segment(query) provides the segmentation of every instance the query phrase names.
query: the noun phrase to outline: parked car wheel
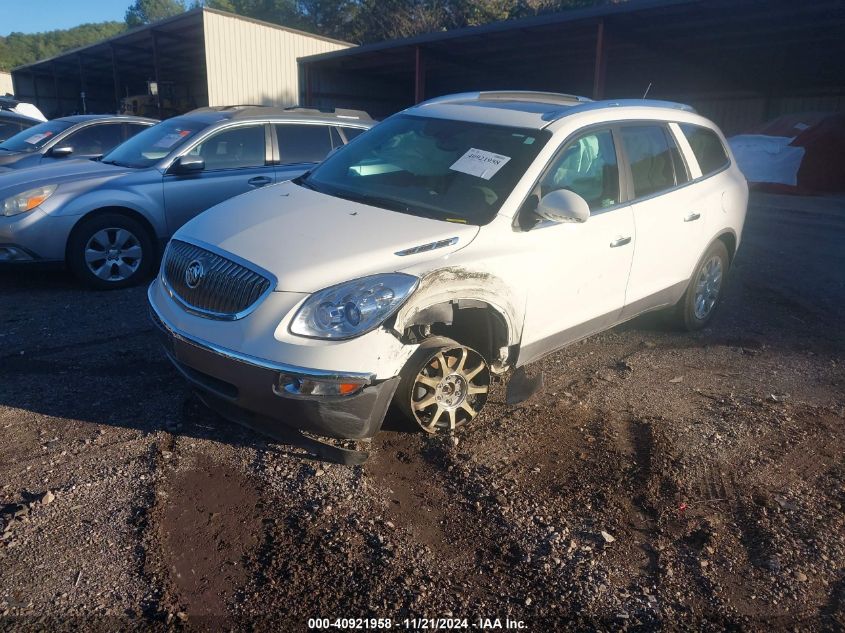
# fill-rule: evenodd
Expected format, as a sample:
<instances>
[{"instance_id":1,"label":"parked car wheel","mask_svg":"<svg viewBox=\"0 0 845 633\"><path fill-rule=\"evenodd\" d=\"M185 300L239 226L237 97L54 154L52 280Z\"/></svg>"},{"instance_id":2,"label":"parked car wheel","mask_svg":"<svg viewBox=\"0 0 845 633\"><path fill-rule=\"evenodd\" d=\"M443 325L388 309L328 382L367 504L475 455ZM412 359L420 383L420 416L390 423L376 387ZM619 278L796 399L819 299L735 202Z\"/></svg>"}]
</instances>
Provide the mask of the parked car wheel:
<instances>
[{"instance_id":1,"label":"parked car wheel","mask_svg":"<svg viewBox=\"0 0 845 633\"><path fill-rule=\"evenodd\" d=\"M89 286L98 289L116 289L134 285L146 277L152 267L154 258L154 242L146 228L140 223L132 218L121 214L104 214L85 221L73 231L68 243L68 265L77 277Z\"/></svg>"},{"instance_id":2,"label":"parked car wheel","mask_svg":"<svg viewBox=\"0 0 845 633\"><path fill-rule=\"evenodd\" d=\"M680 327L690 331L694 331L703 328L710 322L722 296L726 276L729 264L729 255L723 242L717 240L707 251L696 269L685 294L676 306L675 320Z\"/></svg>"},{"instance_id":3,"label":"parked car wheel","mask_svg":"<svg viewBox=\"0 0 845 633\"><path fill-rule=\"evenodd\" d=\"M403 370L395 398L404 414L426 432L432 434L451 431L466 424L476 417L486 402L490 383L490 372L486 360L475 350L446 337L432 337L422 342Z\"/></svg>"}]
</instances>

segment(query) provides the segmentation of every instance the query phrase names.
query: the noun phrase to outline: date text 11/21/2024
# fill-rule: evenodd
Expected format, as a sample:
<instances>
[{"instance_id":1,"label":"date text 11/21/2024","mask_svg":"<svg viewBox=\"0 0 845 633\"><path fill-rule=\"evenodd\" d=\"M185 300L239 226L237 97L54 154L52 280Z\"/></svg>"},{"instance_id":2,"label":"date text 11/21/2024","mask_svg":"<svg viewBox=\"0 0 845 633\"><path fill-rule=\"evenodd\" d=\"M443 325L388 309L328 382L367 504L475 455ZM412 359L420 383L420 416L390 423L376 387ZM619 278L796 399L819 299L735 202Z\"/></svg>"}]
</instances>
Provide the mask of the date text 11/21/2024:
<instances>
[{"instance_id":1,"label":"date text 11/21/2024","mask_svg":"<svg viewBox=\"0 0 845 633\"><path fill-rule=\"evenodd\" d=\"M307 625L308 630L383 630L394 629L410 631L465 630L528 630L527 623L522 620L506 618L406 618L399 620L394 620L390 618L308 618Z\"/></svg>"}]
</instances>

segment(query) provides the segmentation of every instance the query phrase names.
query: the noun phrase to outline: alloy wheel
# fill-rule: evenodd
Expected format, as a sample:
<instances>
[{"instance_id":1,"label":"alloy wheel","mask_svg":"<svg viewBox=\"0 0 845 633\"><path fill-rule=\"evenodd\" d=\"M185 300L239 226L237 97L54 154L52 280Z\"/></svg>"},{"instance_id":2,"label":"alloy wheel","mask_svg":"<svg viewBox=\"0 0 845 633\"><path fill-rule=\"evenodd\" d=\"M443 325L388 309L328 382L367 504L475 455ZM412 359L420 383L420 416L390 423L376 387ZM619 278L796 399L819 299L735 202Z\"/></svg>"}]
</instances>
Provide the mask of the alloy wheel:
<instances>
[{"instance_id":1,"label":"alloy wheel","mask_svg":"<svg viewBox=\"0 0 845 633\"><path fill-rule=\"evenodd\" d=\"M700 271L696 284L696 288L693 306L694 315L698 319L703 321L710 315L718 299L722 284L723 272L722 259L717 256L713 256L705 262Z\"/></svg>"},{"instance_id":2,"label":"alloy wheel","mask_svg":"<svg viewBox=\"0 0 845 633\"><path fill-rule=\"evenodd\" d=\"M422 429L430 433L453 430L465 424L474 418L485 404L490 384L490 373L487 363L479 353L467 347L459 346L441 350L435 353L416 375L411 392L411 411L415 419Z\"/></svg>"},{"instance_id":3,"label":"alloy wheel","mask_svg":"<svg viewBox=\"0 0 845 633\"><path fill-rule=\"evenodd\" d=\"M104 228L93 234L86 244L84 251L85 262L90 272L100 279L111 282L119 282L127 279L136 273L141 264L143 256L143 248L137 236L125 228Z\"/></svg>"}]
</instances>

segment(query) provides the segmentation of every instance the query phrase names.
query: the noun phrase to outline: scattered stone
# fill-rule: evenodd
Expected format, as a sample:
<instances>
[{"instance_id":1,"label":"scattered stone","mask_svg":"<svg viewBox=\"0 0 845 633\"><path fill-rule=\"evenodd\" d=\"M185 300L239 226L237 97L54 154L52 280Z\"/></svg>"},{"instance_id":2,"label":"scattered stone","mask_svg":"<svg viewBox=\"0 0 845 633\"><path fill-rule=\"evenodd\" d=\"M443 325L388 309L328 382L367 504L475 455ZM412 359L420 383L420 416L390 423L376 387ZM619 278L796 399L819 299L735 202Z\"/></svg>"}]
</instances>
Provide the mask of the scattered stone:
<instances>
[{"instance_id":1,"label":"scattered stone","mask_svg":"<svg viewBox=\"0 0 845 633\"><path fill-rule=\"evenodd\" d=\"M807 582L808 578L807 575L800 571L795 571L793 575L794 575L795 579L800 582Z\"/></svg>"},{"instance_id":2,"label":"scattered stone","mask_svg":"<svg viewBox=\"0 0 845 633\"><path fill-rule=\"evenodd\" d=\"M601 531L601 535L605 542L608 543L612 543L616 540L612 535L605 531Z\"/></svg>"},{"instance_id":3,"label":"scattered stone","mask_svg":"<svg viewBox=\"0 0 845 633\"><path fill-rule=\"evenodd\" d=\"M669 380L669 383L679 383L683 381L684 377L682 376L677 376Z\"/></svg>"},{"instance_id":4,"label":"scattered stone","mask_svg":"<svg viewBox=\"0 0 845 633\"><path fill-rule=\"evenodd\" d=\"M42 505L47 505L51 503L55 500L55 496L53 492L48 489L45 494L42 496L41 501Z\"/></svg>"},{"instance_id":5,"label":"scattered stone","mask_svg":"<svg viewBox=\"0 0 845 633\"><path fill-rule=\"evenodd\" d=\"M183 622L188 620L188 614L182 611L180 611L176 613L176 617Z\"/></svg>"},{"instance_id":6,"label":"scattered stone","mask_svg":"<svg viewBox=\"0 0 845 633\"><path fill-rule=\"evenodd\" d=\"M782 509L790 511L794 511L798 509L797 504L784 498L784 497L777 495L773 498Z\"/></svg>"}]
</instances>

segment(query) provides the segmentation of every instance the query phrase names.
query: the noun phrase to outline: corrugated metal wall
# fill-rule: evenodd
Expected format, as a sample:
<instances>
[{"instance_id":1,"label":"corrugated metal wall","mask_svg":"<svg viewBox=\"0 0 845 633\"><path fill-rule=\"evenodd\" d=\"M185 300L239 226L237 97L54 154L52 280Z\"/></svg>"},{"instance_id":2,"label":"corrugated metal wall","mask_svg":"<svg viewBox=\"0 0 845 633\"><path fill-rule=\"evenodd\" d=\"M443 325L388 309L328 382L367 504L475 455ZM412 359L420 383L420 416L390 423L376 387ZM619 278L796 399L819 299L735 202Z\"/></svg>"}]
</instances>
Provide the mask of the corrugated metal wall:
<instances>
[{"instance_id":1,"label":"corrugated metal wall","mask_svg":"<svg viewBox=\"0 0 845 633\"><path fill-rule=\"evenodd\" d=\"M4 95L8 93L13 94L14 92L11 74L7 72L0 72L0 96Z\"/></svg>"},{"instance_id":2,"label":"corrugated metal wall","mask_svg":"<svg viewBox=\"0 0 845 633\"><path fill-rule=\"evenodd\" d=\"M348 45L318 37L314 37L242 19L234 19L205 10L204 20L206 63L208 78L208 105L213 106L244 104L277 105L293 105L298 103L299 87L297 61L298 57L328 52L348 47Z\"/></svg>"}]
</instances>

